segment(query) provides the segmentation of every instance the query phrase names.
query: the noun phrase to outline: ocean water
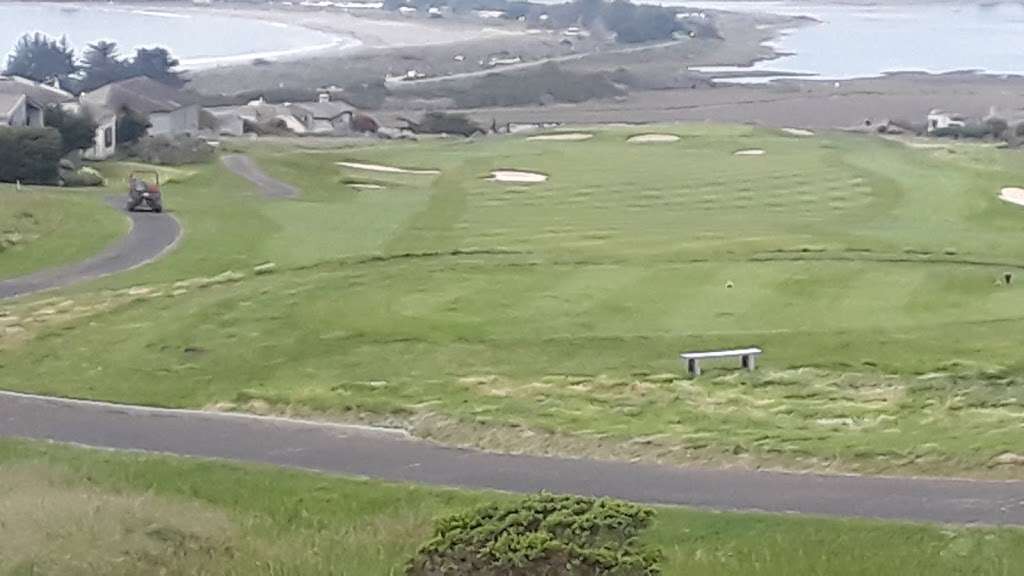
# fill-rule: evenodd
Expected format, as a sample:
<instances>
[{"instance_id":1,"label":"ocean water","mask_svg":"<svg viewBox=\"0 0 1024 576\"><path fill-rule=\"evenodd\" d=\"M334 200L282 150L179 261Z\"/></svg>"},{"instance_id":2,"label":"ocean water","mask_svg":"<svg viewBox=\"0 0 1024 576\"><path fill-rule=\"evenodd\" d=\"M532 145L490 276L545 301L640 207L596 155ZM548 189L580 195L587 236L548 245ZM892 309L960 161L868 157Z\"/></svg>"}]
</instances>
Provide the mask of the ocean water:
<instances>
[{"instance_id":1,"label":"ocean water","mask_svg":"<svg viewBox=\"0 0 1024 576\"><path fill-rule=\"evenodd\" d=\"M925 71L935 73L968 70L1005 74L1024 73L1024 2L951 3L880 3L872 5L790 1L695 1L679 1L680 5L736 11L810 16L821 22L789 30L769 44L779 52L792 53L773 60L759 62L747 70L772 70L813 74L826 79L878 76L887 72L904 71ZM675 2L660 2L668 6Z\"/></svg>"},{"instance_id":2,"label":"ocean water","mask_svg":"<svg viewBox=\"0 0 1024 576\"><path fill-rule=\"evenodd\" d=\"M187 67L195 68L236 61L243 62L259 57L272 58L356 44L354 39L281 23L223 14L205 14L199 9L148 8L96 3L71 4L27 3L0 3L0 59L13 49L19 37L27 33L41 32L54 37L66 36L69 42L79 53L90 43L100 40L116 41L122 54L129 54L139 47L164 46Z\"/></svg>"}]
</instances>

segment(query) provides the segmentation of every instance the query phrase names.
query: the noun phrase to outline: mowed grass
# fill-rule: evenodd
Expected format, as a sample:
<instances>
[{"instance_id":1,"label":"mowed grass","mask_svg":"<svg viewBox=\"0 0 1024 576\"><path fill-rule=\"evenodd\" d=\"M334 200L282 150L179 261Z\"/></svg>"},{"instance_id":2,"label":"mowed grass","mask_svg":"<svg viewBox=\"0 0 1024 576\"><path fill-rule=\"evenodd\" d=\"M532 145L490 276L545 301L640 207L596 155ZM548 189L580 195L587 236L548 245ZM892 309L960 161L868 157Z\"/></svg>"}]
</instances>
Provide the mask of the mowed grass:
<instances>
[{"instance_id":1,"label":"mowed grass","mask_svg":"<svg viewBox=\"0 0 1024 576\"><path fill-rule=\"evenodd\" d=\"M104 193L110 193L110 189L94 190L67 189L58 191L48 188L26 186L19 192L14 185L0 184L0 280L27 274L47 267L79 261L98 252L121 235L127 232L130 225L127 219L108 207L103 200Z\"/></svg>"},{"instance_id":2,"label":"mowed grass","mask_svg":"<svg viewBox=\"0 0 1024 576\"><path fill-rule=\"evenodd\" d=\"M401 575L405 562L429 536L434 519L497 499L513 498L508 494L419 487L252 466L158 456L126 455L23 441L1 440L0 445L0 535L0 575L140 574L195 575L323 574L361 576ZM664 574L816 576L821 575L1010 575L1024 560L1024 532L1013 529L951 527L752 514L722 513L659 507L654 526L644 537L665 551Z\"/></svg>"},{"instance_id":3,"label":"mowed grass","mask_svg":"<svg viewBox=\"0 0 1024 576\"><path fill-rule=\"evenodd\" d=\"M841 135L800 138L747 127L702 125L655 128L682 136L675 144L627 144L631 129L602 130L586 142L538 142L519 137L304 151L255 146L249 151L268 172L303 189L299 200L267 200L218 166L202 167L168 186L168 204L185 223L186 237L177 252L143 269L92 284L48 301L11 304L4 323L25 325L27 332L0 341L0 387L127 402L312 414L405 426L426 437L508 450L823 469L1021 477L1014 454L1024 442L1024 383L1015 335L1024 325L1024 291L997 282L1005 272L1021 274L1023 209L996 200L1000 187L1024 182L1019 153L962 146L923 151L871 138ZM682 380L679 351L742 345L764 346L761 371L749 376L723 363L695 383ZM547 183L520 185L486 181L499 168L547 173ZM393 174L339 167L342 160L441 171L440 175ZM271 260L277 272L256 277L251 267ZM743 149L764 149L764 156L734 156Z\"/></svg>"}]
</instances>

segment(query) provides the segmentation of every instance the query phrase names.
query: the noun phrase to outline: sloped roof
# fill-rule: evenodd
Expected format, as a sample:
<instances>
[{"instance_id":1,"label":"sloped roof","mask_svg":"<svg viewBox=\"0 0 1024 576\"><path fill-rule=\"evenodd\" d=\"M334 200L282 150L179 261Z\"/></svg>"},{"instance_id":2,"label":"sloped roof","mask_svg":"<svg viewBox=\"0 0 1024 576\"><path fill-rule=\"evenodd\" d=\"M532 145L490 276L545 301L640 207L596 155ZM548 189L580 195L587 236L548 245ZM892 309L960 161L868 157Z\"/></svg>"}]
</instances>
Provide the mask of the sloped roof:
<instances>
[{"instance_id":1,"label":"sloped roof","mask_svg":"<svg viewBox=\"0 0 1024 576\"><path fill-rule=\"evenodd\" d=\"M292 104L293 107L306 111L311 114L314 119L333 120L345 113L353 111L352 107L344 102L314 102L310 103L302 103Z\"/></svg>"},{"instance_id":2,"label":"sloped roof","mask_svg":"<svg viewBox=\"0 0 1024 576\"><path fill-rule=\"evenodd\" d=\"M118 110L126 108L138 113L145 114L171 112L195 103L191 97L181 91L144 76L140 76L105 85L95 90L82 95L82 100L88 104L102 106L111 110Z\"/></svg>"},{"instance_id":3,"label":"sloped roof","mask_svg":"<svg viewBox=\"0 0 1024 576\"><path fill-rule=\"evenodd\" d=\"M55 87L40 83L24 78L16 76L6 76L0 75L0 94L15 95L25 95L30 102L41 107L74 101L74 96L70 93Z\"/></svg>"}]
</instances>

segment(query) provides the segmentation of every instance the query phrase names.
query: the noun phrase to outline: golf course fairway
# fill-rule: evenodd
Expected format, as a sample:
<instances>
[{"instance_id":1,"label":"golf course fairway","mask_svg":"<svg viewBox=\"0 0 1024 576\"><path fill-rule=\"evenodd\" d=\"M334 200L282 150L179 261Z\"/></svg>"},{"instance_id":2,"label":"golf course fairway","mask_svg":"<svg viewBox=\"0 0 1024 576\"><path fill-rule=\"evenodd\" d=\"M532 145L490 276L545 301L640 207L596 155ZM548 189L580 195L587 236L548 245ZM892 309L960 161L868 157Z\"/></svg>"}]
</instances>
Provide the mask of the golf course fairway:
<instances>
[{"instance_id":1,"label":"golf course fairway","mask_svg":"<svg viewBox=\"0 0 1024 576\"><path fill-rule=\"evenodd\" d=\"M294 198L267 198L218 163L196 167L166 186L166 203L187 232L175 251L154 264L59 293L0 304L0 388L128 403L277 413L400 426L443 442L534 453L820 470L1024 478L1024 368L1016 336L1024 329L1024 208L999 199L1000 189L1024 186L1020 153L966 145L919 150L875 137L829 133L800 136L742 126L671 125L589 130L586 141L539 140L516 136L467 141L441 140L318 150L259 144L231 144L271 175L300 191ZM756 373L741 372L733 363L709 364L701 379L686 380L677 356L682 351L757 345L765 350ZM492 172L542 174L529 182L490 181ZM650 146L628 142L632 136L651 133L679 136Z\"/></svg>"}]
</instances>

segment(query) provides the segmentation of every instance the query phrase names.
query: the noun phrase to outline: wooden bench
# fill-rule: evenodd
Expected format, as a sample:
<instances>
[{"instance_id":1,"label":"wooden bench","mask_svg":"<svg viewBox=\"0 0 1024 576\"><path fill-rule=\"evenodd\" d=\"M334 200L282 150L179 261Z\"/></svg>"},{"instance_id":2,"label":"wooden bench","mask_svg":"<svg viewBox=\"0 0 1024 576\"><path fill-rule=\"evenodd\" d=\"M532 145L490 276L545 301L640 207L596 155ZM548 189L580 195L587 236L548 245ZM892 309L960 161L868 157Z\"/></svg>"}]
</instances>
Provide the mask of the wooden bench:
<instances>
[{"instance_id":1,"label":"wooden bench","mask_svg":"<svg viewBox=\"0 0 1024 576\"><path fill-rule=\"evenodd\" d=\"M701 375L700 361L706 359L711 359L733 357L740 357L742 367L752 371L756 366L756 357L763 352L760 348L752 347L741 349L727 350L684 353L680 355L681 359L686 361L688 370L691 376L695 377Z\"/></svg>"}]
</instances>

